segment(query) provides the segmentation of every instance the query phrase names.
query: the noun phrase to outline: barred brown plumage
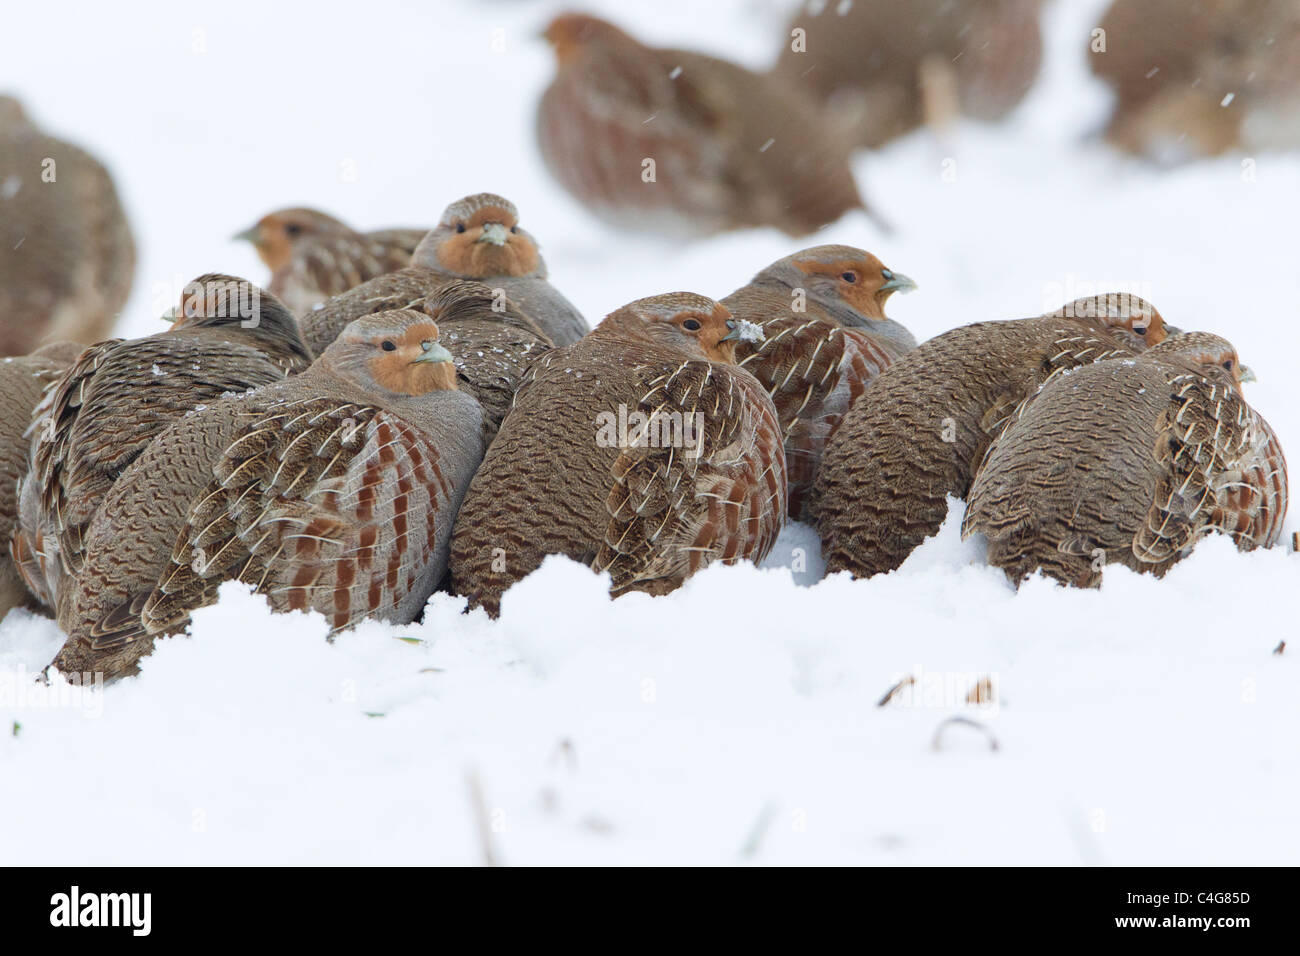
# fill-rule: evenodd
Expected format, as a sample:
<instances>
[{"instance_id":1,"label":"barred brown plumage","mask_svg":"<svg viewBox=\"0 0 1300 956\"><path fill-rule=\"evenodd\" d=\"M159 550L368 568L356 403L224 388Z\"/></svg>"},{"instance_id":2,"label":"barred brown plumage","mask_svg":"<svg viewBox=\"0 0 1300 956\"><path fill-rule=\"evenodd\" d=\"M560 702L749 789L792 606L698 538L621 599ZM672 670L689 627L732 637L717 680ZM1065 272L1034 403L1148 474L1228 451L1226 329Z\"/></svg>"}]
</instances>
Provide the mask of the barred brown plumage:
<instances>
[{"instance_id":1,"label":"barred brown plumage","mask_svg":"<svg viewBox=\"0 0 1300 956\"><path fill-rule=\"evenodd\" d=\"M896 291L908 292L916 286L910 278L885 267L874 255L854 247L827 245L806 249L777 261L757 274L751 282L720 301L737 317L757 323L765 333L762 342L738 342L737 355L741 365L756 376L773 400L784 433L789 493L789 518L800 520L826 442L849 407L881 370L917 344L909 330L883 313L886 300Z\"/></svg>"},{"instance_id":2,"label":"barred brown plumage","mask_svg":"<svg viewBox=\"0 0 1300 956\"><path fill-rule=\"evenodd\" d=\"M947 515L947 496L965 498L978 463L1017 405L1056 372L1116 356L1129 356L1166 338L1165 322L1153 307L1137 297L1114 294L1080 299L1048 315L1030 319L979 323L954 329L919 345L880 373L852 405L826 447L814 485L809 508L821 537L828 572L847 570L861 577L896 569L919 543L937 532Z\"/></svg>"},{"instance_id":3,"label":"barred brown plumage","mask_svg":"<svg viewBox=\"0 0 1300 956\"><path fill-rule=\"evenodd\" d=\"M1271 546L1279 540L1288 500L1285 458L1271 427L1244 401L1239 383L1246 372L1229 342L1208 332L1177 335L1135 358L1103 361L1050 380L1036 397L1024 403L990 448L972 486L962 533L986 536L990 561L1017 583L1037 569L1063 583L1088 587L1100 584L1104 563L1116 562L1161 576L1209 532L1227 533L1242 551Z\"/></svg>"},{"instance_id":4,"label":"barred brown plumage","mask_svg":"<svg viewBox=\"0 0 1300 956\"><path fill-rule=\"evenodd\" d=\"M110 173L95 158L79 148L42 132L27 116L16 99L0 95L0 179L3 209L0 221L0 355L26 355L43 342L70 340L89 344L107 337L132 288L137 253L129 225Z\"/></svg>"},{"instance_id":5,"label":"barred brown plumage","mask_svg":"<svg viewBox=\"0 0 1300 956\"><path fill-rule=\"evenodd\" d=\"M169 426L122 474L85 533L85 560L59 607L59 623L69 637L54 663L62 670L102 671L110 678L133 672L156 636L181 631L193 610L214 601L218 584L232 577L255 587L277 611L315 609L337 630L371 616L399 623L413 621L444 574L452 519L482 453L482 412L475 399L456 390L456 374L435 325L423 312L384 312L358 320L304 373L257 390L221 399Z\"/></svg>"},{"instance_id":6,"label":"barred brown plumage","mask_svg":"<svg viewBox=\"0 0 1300 956\"><path fill-rule=\"evenodd\" d=\"M757 380L735 365L733 321L725 308L701 295L674 293L636 301L614 312L581 342L548 352L534 364L468 492L453 535L451 564L452 588L496 614L504 591L536 568L547 554L563 554L611 575L614 595L633 589L661 595L678 587L686 577L713 561L759 560L770 548L785 518L785 461L775 408Z\"/></svg>"},{"instance_id":7,"label":"barred brown plumage","mask_svg":"<svg viewBox=\"0 0 1300 956\"><path fill-rule=\"evenodd\" d=\"M25 432L42 394L76 359L84 347L78 343L65 342L48 344L29 356L3 358L0 362L0 541L5 545L0 550L0 619L14 607L22 605L34 606L35 602L24 585L19 567L35 558L20 549L12 549L11 542L18 524L20 483L27 473L29 465L29 440Z\"/></svg>"},{"instance_id":8,"label":"barred brown plumage","mask_svg":"<svg viewBox=\"0 0 1300 956\"><path fill-rule=\"evenodd\" d=\"M209 273L187 283L178 308L164 317L174 321L170 329L138 340L111 339L85 350L54 386L31 418L31 492L19 494L22 504L16 549L28 558L20 566L31 592L44 604L57 609L61 581L80 567L85 529L115 480L160 432L174 420L228 392L239 392L283 379L285 375L305 369L312 361L293 318L279 300L241 278Z\"/></svg>"}]
</instances>

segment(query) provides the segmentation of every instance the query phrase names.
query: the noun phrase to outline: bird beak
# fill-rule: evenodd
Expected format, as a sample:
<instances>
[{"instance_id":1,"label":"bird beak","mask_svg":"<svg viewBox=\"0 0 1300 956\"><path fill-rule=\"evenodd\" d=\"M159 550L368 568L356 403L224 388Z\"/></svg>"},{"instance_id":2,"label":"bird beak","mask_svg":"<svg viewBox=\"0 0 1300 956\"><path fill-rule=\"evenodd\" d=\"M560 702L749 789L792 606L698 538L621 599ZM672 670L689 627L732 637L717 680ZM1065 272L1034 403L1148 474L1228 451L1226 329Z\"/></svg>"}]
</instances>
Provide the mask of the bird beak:
<instances>
[{"instance_id":1,"label":"bird beak","mask_svg":"<svg viewBox=\"0 0 1300 956\"><path fill-rule=\"evenodd\" d=\"M895 272L892 277L880 287L880 292L897 292L906 293L916 290L918 287L915 281L905 275Z\"/></svg>"},{"instance_id":2,"label":"bird beak","mask_svg":"<svg viewBox=\"0 0 1300 956\"><path fill-rule=\"evenodd\" d=\"M453 362L453 357L450 352L437 342L430 341L422 344L423 354L419 357L413 360L412 364L423 363L432 363Z\"/></svg>"},{"instance_id":3,"label":"bird beak","mask_svg":"<svg viewBox=\"0 0 1300 956\"><path fill-rule=\"evenodd\" d=\"M258 239L258 226L253 226L232 236L232 241L245 241L256 244Z\"/></svg>"},{"instance_id":4,"label":"bird beak","mask_svg":"<svg viewBox=\"0 0 1300 956\"><path fill-rule=\"evenodd\" d=\"M1256 374L1247 366L1239 364L1237 372L1237 381L1242 384L1250 382L1257 382Z\"/></svg>"},{"instance_id":5,"label":"bird beak","mask_svg":"<svg viewBox=\"0 0 1300 956\"><path fill-rule=\"evenodd\" d=\"M174 306L164 312L160 317L161 320L170 324L173 324L180 320L181 317L177 308Z\"/></svg>"},{"instance_id":6,"label":"bird beak","mask_svg":"<svg viewBox=\"0 0 1300 956\"><path fill-rule=\"evenodd\" d=\"M495 222L488 222L482 228L482 232L477 242L487 242L497 246L502 246L507 242L509 234L504 224Z\"/></svg>"},{"instance_id":7,"label":"bird beak","mask_svg":"<svg viewBox=\"0 0 1300 956\"><path fill-rule=\"evenodd\" d=\"M758 344L766 340L760 327L754 323L738 321L734 319L729 319L725 323L730 331L719 342L747 340Z\"/></svg>"},{"instance_id":8,"label":"bird beak","mask_svg":"<svg viewBox=\"0 0 1300 956\"><path fill-rule=\"evenodd\" d=\"M1165 331L1167 337L1183 334L1184 330L1174 326L1166 324L1164 327Z\"/></svg>"}]
</instances>

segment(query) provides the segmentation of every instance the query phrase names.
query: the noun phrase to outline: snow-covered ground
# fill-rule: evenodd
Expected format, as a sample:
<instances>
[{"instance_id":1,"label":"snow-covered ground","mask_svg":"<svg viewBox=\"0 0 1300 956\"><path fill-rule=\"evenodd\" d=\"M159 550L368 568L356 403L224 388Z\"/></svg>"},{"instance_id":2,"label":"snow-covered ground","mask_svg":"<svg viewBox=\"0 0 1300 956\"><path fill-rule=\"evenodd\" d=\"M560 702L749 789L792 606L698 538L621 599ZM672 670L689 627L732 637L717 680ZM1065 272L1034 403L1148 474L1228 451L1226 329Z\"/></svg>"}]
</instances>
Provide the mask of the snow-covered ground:
<instances>
[{"instance_id":1,"label":"snow-covered ground","mask_svg":"<svg viewBox=\"0 0 1300 956\"><path fill-rule=\"evenodd\" d=\"M515 863L1296 863L1300 824L1290 806L1300 782L1300 639L1300 559L1285 548L1245 556L1212 539L1161 582L1112 568L1100 592L1071 592L1036 579L1016 593L957 535L960 510L899 572L867 581L820 578L816 536L791 526L765 567L710 568L669 597L609 599L591 572L556 558L509 594L496 623L440 595L419 627L365 626L328 644L319 618L269 615L260 599L228 584L219 605L196 614L192 637L163 641L139 677L98 692L30 684L61 641L53 623L14 611L0 628L0 863L68 863ZM548 180L532 144L532 108L552 69L538 31L560 4L448 1L420 6L375 0L364 5L156 3L134 10L94 3L6 9L0 44L0 89L18 93L41 123L87 145L113 165L137 230L142 260L122 333L151 333L187 278L214 269L265 278L251 250L226 238L275 206L316 204L362 227L432 224L447 201L486 188L513 198L544 247L554 281L594 321L631 298L679 288L721 296L796 245L776 232L748 232L685 245L617 235L595 221ZM1095 0L1053 0L1047 7L1048 65L1036 91L1007 125L958 127L944 144L923 132L858 161L859 184L899 231L886 237L862 216L847 217L816 240L865 246L922 285L889 309L922 338L970 321L1035 314L1089 291L1128 290L1153 300L1171 324L1226 334L1260 379L1247 393L1290 449L1300 448L1300 283L1294 225L1300 206L1300 156L1239 156L1158 173L1085 138L1103 119L1107 93L1086 75L1086 39L1100 8ZM788 5L769 0L605 5L613 18L651 42L700 48L760 67L771 59ZM992 701L966 703L986 677Z\"/></svg>"}]
</instances>

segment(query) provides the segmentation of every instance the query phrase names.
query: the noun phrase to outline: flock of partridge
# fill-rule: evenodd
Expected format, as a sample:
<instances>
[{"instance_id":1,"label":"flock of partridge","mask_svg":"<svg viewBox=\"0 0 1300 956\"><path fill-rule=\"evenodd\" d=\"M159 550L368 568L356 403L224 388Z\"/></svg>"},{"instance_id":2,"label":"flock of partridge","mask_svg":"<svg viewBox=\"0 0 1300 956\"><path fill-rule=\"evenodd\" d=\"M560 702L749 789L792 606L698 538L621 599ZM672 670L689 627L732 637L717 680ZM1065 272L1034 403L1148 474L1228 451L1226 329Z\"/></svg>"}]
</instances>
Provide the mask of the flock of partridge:
<instances>
[{"instance_id":1,"label":"flock of partridge","mask_svg":"<svg viewBox=\"0 0 1300 956\"><path fill-rule=\"evenodd\" d=\"M254 586L277 611L316 609L339 631L371 616L401 624L418 618L432 592L447 588L496 615L505 590L557 553L609 574L612 592L668 593L710 562L761 561L788 519L817 528L829 569L867 576L897 568L947 517L949 495L968 500L964 531L986 537L989 559L1017 582L1038 569L1068 585L1094 586L1110 561L1160 575L1209 532L1227 533L1243 551L1276 543L1287 507L1286 465L1274 434L1241 394L1248 372L1225 339L1171 328L1148 302L1123 294L1081 299L1043 316L963 326L922 343L884 313L888 297L916 285L865 250L832 244L807 247L761 269L747 285L718 300L685 291L653 296L620 307L593 328L550 282L538 245L509 199L485 192L451 203L433 229L362 232L306 207L271 212L245 233L272 272L265 290L242 278L210 273L188 283L163 332L135 340L100 339L128 293L105 277L129 275L134 249L110 179L91 157L38 131L13 100L0 100L4 161L24 178L5 202L4 243L30 252L6 260L0 280L4 341L0 451L0 612L21 604L51 611L68 637L54 664L65 673L131 674L157 636L175 633L232 578ZM706 230L764 222L802 233L860 202L848 172L837 181L827 128L799 117L814 88L777 80L795 68L785 61L746 97L752 75L711 58L646 48L603 21L565 15L549 28L560 70L538 113L542 151L563 182L601 211L632 215L648 190L616 165L629 154L660 157L659 177L681 187L654 211ZM877 119L859 138L871 144L922 122L919 98L878 76L857 117ZM1037 66L961 83L963 109L996 116L1023 94ZM772 144L776 165L740 162L746 137L772 136L763 111L777 103L777 121L809 148ZM1008 22L1036 34L1037 0L973 3L992 32ZM801 175L821 183L829 204L799 222L784 190L803 190ZM621 130L610 97L634 97L657 121ZM39 184L40 156L59 160L58 190ZM824 95L842 96L842 87L821 76Z\"/></svg>"}]
</instances>

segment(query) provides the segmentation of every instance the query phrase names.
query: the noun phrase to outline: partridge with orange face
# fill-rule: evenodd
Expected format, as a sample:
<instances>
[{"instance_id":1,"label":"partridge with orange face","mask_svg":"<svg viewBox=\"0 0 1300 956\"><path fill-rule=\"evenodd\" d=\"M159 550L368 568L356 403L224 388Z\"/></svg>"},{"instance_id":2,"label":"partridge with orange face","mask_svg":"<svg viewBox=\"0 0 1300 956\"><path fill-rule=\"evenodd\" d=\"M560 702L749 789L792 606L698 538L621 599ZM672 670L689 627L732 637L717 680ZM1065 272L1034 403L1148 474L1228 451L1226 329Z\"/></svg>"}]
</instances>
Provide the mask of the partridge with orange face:
<instances>
[{"instance_id":1,"label":"partridge with orange face","mask_svg":"<svg viewBox=\"0 0 1300 956\"><path fill-rule=\"evenodd\" d=\"M830 109L831 115L863 146L878 147L929 122L943 122L956 112L981 120L999 120L1022 100L1037 77L1042 59L1039 0L856 0L852 3L808 3L787 24L784 49L772 74L783 82L807 85Z\"/></svg>"},{"instance_id":2,"label":"partridge with orange face","mask_svg":"<svg viewBox=\"0 0 1300 956\"><path fill-rule=\"evenodd\" d=\"M469 490L453 533L451 564L452 588L496 615L504 591L537 568L548 554L563 554L611 575L613 595L635 589L661 595L678 587L686 577L713 561L760 560L770 548L785 518L785 469L780 430L773 405L756 379L735 364L734 342L752 331L712 300L686 292L635 301L609 316L581 342L546 353L533 366Z\"/></svg>"},{"instance_id":3,"label":"partridge with orange face","mask_svg":"<svg viewBox=\"0 0 1300 956\"><path fill-rule=\"evenodd\" d=\"M760 342L739 341L736 351L741 365L754 375L773 399L784 434L791 519L799 520L825 445L846 411L878 373L917 344L908 329L885 315L884 304L893 293L914 290L914 281L887 268L871 253L847 246L818 246L793 254L762 270L749 284L721 300L734 316L759 324L764 334Z\"/></svg>"},{"instance_id":4,"label":"partridge with orange face","mask_svg":"<svg viewBox=\"0 0 1300 956\"><path fill-rule=\"evenodd\" d=\"M1105 134L1114 145L1159 163L1172 164L1238 149L1294 148L1300 145L1300 5L1290 0L1114 0L1101 21L1100 32L1090 37L1089 66L1116 92L1116 102Z\"/></svg>"},{"instance_id":5,"label":"partridge with orange face","mask_svg":"<svg viewBox=\"0 0 1300 956\"><path fill-rule=\"evenodd\" d=\"M361 233L326 213L308 208L286 208L267 214L253 226L234 237L252 242L261 260L271 269L270 292L282 299L298 317L307 314L317 304L373 278L405 267L426 231L419 229L387 229Z\"/></svg>"},{"instance_id":6,"label":"partridge with orange face","mask_svg":"<svg viewBox=\"0 0 1300 956\"><path fill-rule=\"evenodd\" d=\"M484 412L484 439L490 443L511 404L529 363L552 346L551 340L509 300L502 298L481 282L453 279L416 266L385 276L381 276L331 300L311 316L318 321L308 326L313 341L327 347L334 335L324 332L329 325L345 326L356 319L382 311L410 309L428 314L439 326L444 344L453 352L460 389L478 400Z\"/></svg>"},{"instance_id":7,"label":"partridge with orange face","mask_svg":"<svg viewBox=\"0 0 1300 956\"><path fill-rule=\"evenodd\" d=\"M554 344L568 344L582 337L589 328L579 312L547 281L547 270L535 239L519 225L518 210L510 201L490 193L471 195L448 206L436 227L421 240L409 267L371 280L327 302L303 317L304 333L310 346L319 351L327 347L347 324L361 316L382 309L418 307L418 301L436 292L439 287L454 280L472 279L498 291L493 306L502 316L524 314L532 331L540 330Z\"/></svg>"},{"instance_id":8,"label":"partridge with orange face","mask_svg":"<svg viewBox=\"0 0 1300 956\"><path fill-rule=\"evenodd\" d=\"M848 164L848 142L837 135L813 98L791 84L700 53L646 47L611 24L587 15L558 16L545 31L557 57L557 74L538 105L537 130L542 155L554 178L593 212L626 228L695 235L756 226L776 226L792 236L805 235L841 217L845 212L864 207Z\"/></svg>"},{"instance_id":9,"label":"partridge with orange face","mask_svg":"<svg viewBox=\"0 0 1300 956\"><path fill-rule=\"evenodd\" d=\"M179 306L164 317L174 324L168 330L138 340L109 340L85 350L61 378L36 412L31 432L31 472L25 482L34 486L21 492L20 528L13 538L13 553L33 594L49 607L57 607L61 581L81 566L84 530L117 478L163 429L181 416L230 392L239 392L278 381L312 363L295 321L281 302L243 279L209 273L186 284Z\"/></svg>"},{"instance_id":10,"label":"partridge with orange face","mask_svg":"<svg viewBox=\"0 0 1300 956\"><path fill-rule=\"evenodd\" d=\"M276 611L316 609L336 631L371 617L404 624L416 618L444 573L452 519L482 453L482 411L474 399L456 390L456 371L433 322L423 312L379 312L353 323L310 369L295 377L245 394L221 399L171 425L122 475L89 527L84 563L58 616L69 638L54 662L63 671L103 671L108 679L132 673L157 636L179 632L195 609L214 602L219 583L233 578L254 586Z\"/></svg>"},{"instance_id":11,"label":"partridge with orange face","mask_svg":"<svg viewBox=\"0 0 1300 956\"><path fill-rule=\"evenodd\" d=\"M921 542L938 531L947 515L947 496L965 498L983 453L1018 405L1054 374L1114 357L1130 357L1164 340L1167 333L1162 316L1148 303L1134 296L1115 294L1077 300L1052 313L1032 319L979 323L958 328L926 341L881 372L851 407L825 448L813 487L809 508L821 538L828 572L847 570L860 577L896 569Z\"/></svg>"},{"instance_id":12,"label":"partridge with orange face","mask_svg":"<svg viewBox=\"0 0 1300 956\"><path fill-rule=\"evenodd\" d=\"M42 343L68 339L89 344L107 336L130 293L135 265L135 246L124 211L108 171L90 155L72 145L41 132L14 98L0 96L0 355L26 355Z\"/></svg>"},{"instance_id":13,"label":"partridge with orange face","mask_svg":"<svg viewBox=\"0 0 1300 956\"><path fill-rule=\"evenodd\" d=\"M1066 585L1100 585L1103 565L1113 562L1161 576L1203 537L1215 531L1230 536L1241 551L1274 545L1280 537L1288 503L1286 464L1280 445L1266 421L1246 403L1239 383L1253 378L1227 341L1208 332L1175 335L1134 359L1110 359L1052 379L1033 400L1024 404L992 445L972 485L963 535L980 534L987 538L989 562L1003 569L1016 584L1037 569Z\"/></svg>"}]
</instances>

